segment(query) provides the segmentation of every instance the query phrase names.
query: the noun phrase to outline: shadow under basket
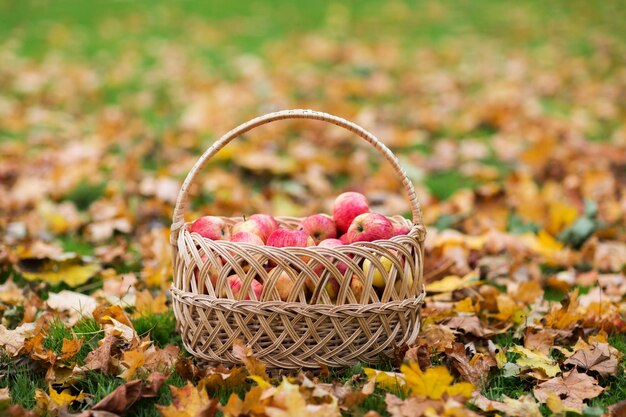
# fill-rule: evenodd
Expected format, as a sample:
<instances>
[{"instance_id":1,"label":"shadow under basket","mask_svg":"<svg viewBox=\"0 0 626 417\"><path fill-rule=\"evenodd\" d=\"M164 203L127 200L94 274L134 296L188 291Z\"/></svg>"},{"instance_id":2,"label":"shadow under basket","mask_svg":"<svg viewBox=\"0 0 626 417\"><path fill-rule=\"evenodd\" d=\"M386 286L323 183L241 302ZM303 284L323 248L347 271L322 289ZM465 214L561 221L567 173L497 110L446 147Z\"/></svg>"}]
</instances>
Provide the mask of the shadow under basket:
<instances>
[{"instance_id":1,"label":"shadow under basket","mask_svg":"<svg viewBox=\"0 0 626 417\"><path fill-rule=\"evenodd\" d=\"M289 110L269 114L252 120L227 133L205 152L187 176L177 200L171 232L174 282L171 289L177 325L186 349L203 362L230 365L241 363L231 354L234 341L239 338L270 368L290 369L351 366L359 362L376 363L385 357L392 357L396 346L414 343L419 331L421 306L424 298L423 273L423 245L425 230L413 186L395 156L374 136L357 125L332 115L308 110ZM190 231L183 219L189 186L207 161L234 138L262 124L289 118L302 118L326 121L350 130L370 143L388 160L401 180L409 199L413 217L412 222L396 215L395 221L406 222L410 233L389 239L332 247L281 248L226 241L212 241ZM277 217L280 228L296 229L301 219L290 217ZM235 274L241 279L241 288L235 293L228 283L228 277ZM240 217L223 218L230 226L240 221ZM262 283L262 291L253 286Z\"/></svg>"}]
</instances>

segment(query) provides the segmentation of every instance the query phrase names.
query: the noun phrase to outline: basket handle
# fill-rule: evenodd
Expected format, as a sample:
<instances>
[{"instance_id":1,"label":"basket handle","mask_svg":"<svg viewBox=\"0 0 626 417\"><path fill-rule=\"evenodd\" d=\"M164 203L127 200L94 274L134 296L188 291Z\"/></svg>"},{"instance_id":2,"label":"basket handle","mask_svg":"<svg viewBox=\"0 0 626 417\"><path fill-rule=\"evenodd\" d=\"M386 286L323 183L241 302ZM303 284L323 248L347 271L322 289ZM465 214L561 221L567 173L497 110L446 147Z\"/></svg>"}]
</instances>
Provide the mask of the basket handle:
<instances>
[{"instance_id":1,"label":"basket handle","mask_svg":"<svg viewBox=\"0 0 626 417\"><path fill-rule=\"evenodd\" d=\"M188 199L188 191L197 174L212 157L236 137L257 127L274 121L286 119L310 119L319 120L334 124L355 133L368 142L385 157L387 161L391 164L402 183L408 197L411 209L413 224L423 225L421 209L413 186L406 173L393 153L371 133L354 123L339 117L326 113L310 110L296 109L294 110L285 110L267 114L253 119L236 127L224 135L205 151L188 174L179 192L173 216L173 223L171 227L171 238L174 243L177 233L184 225L184 212Z\"/></svg>"}]
</instances>

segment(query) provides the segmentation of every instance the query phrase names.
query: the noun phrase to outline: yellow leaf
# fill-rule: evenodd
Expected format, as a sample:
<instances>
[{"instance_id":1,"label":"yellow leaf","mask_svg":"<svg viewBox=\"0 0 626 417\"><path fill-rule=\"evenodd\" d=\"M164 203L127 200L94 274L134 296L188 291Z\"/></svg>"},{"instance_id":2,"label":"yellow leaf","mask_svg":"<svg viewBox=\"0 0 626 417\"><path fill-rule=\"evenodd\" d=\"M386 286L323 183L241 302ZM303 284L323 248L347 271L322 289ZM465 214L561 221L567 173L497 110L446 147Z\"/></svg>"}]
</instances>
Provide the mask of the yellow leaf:
<instances>
[{"instance_id":1,"label":"yellow leaf","mask_svg":"<svg viewBox=\"0 0 626 417\"><path fill-rule=\"evenodd\" d=\"M406 386L405 376L399 373L381 371L370 368L364 368L364 372L368 378L368 380L374 380L378 387L384 390L395 390L400 389L405 390Z\"/></svg>"},{"instance_id":2,"label":"yellow leaf","mask_svg":"<svg viewBox=\"0 0 626 417\"><path fill-rule=\"evenodd\" d=\"M28 258L19 260L17 264L17 268L24 278L30 281L40 280L52 285L56 285L64 283L71 287L76 287L85 283L101 269L99 265L87 262L83 259L75 254L68 253L54 258L46 258L42 259L34 258Z\"/></svg>"},{"instance_id":3,"label":"yellow leaf","mask_svg":"<svg viewBox=\"0 0 626 417\"><path fill-rule=\"evenodd\" d=\"M253 356L252 349L245 345L240 339L236 339L233 344L233 355L242 362L248 371L249 375L253 376L257 376L263 379L267 380L268 378L266 371L266 365L259 360Z\"/></svg>"},{"instance_id":4,"label":"yellow leaf","mask_svg":"<svg viewBox=\"0 0 626 417\"><path fill-rule=\"evenodd\" d=\"M429 283L426 287L427 292L451 292L460 289L465 288L477 285L481 282L477 278L477 276L473 272L468 274L462 278L455 275L451 275L447 276L440 280Z\"/></svg>"},{"instance_id":5,"label":"yellow leaf","mask_svg":"<svg viewBox=\"0 0 626 417\"><path fill-rule=\"evenodd\" d=\"M515 345L510 351L522 355L521 357L517 359L516 364L523 369L530 369L541 370L549 377L553 377L562 371L561 370L555 360L547 356L521 346Z\"/></svg>"},{"instance_id":6,"label":"yellow leaf","mask_svg":"<svg viewBox=\"0 0 626 417\"><path fill-rule=\"evenodd\" d=\"M272 392L272 401L265 409L265 414L269 417L290 417L294 416L303 417L337 417L341 416L337 401L334 396L328 396L330 402L318 404L308 404L298 385L292 384L285 378L277 388Z\"/></svg>"},{"instance_id":7,"label":"yellow leaf","mask_svg":"<svg viewBox=\"0 0 626 417\"><path fill-rule=\"evenodd\" d=\"M455 303L455 311L458 313L474 313L476 312L476 308L475 308L471 298L467 297L462 300Z\"/></svg>"},{"instance_id":8,"label":"yellow leaf","mask_svg":"<svg viewBox=\"0 0 626 417\"><path fill-rule=\"evenodd\" d=\"M172 404L166 406L156 405L163 417L194 417L202 415L211 407L212 402L209 400L207 392L203 389L198 389L188 382L186 386L180 388L174 386L170 386L173 399Z\"/></svg>"},{"instance_id":9,"label":"yellow leaf","mask_svg":"<svg viewBox=\"0 0 626 417\"><path fill-rule=\"evenodd\" d=\"M144 290L136 294L135 309L134 317L137 317L167 312L169 309L166 303L165 293L161 292L154 298L149 290Z\"/></svg>"},{"instance_id":10,"label":"yellow leaf","mask_svg":"<svg viewBox=\"0 0 626 417\"><path fill-rule=\"evenodd\" d=\"M252 375L248 377L250 379L257 383L258 386L264 389L271 387L271 385L263 378L257 375Z\"/></svg>"},{"instance_id":11,"label":"yellow leaf","mask_svg":"<svg viewBox=\"0 0 626 417\"><path fill-rule=\"evenodd\" d=\"M546 228L549 233L553 235L556 235L564 229L571 225L576 219L578 215L578 210L574 207L558 201L554 201L550 203L549 210L549 220Z\"/></svg>"},{"instance_id":12,"label":"yellow leaf","mask_svg":"<svg viewBox=\"0 0 626 417\"><path fill-rule=\"evenodd\" d=\"M410 388L413 395L427 398L435 400L441 399L444 394L452 395L462 395L469 399L474 389L473 383L465 383L452 384L454 379L445 366L437 366L426 370L426 372L422 372L419 366L416 362L409 362L408 364L402 365L401 370L405 377L406 383Z\"/></svg>"},{"instance_id":13,"label":"yellow leaf","mask_svg":"<svg viewBox=\"0 0 626 417\"><path fill-rule=\"evenodd\" d=\"M69 388L64 390L59 393L49 385L49 394L50 400L58 406L62 407L66 407L70 405L74 401L81 401L89 396L81 391L78 395L72 395Z\"/></svg>"},{"instance_id":14,"label":"yellow leaf","mask_svg":"<svg viewBox=\"0 0 626 417\"><path fill-rule=\"evenodd\" d=\"M123 351L123 359L122 363L127 369L118 376L128 381L133 378L138 369L142 367L145 363L145 356L144 352L140 351Z\"/></svg>"},{"instance_id":15,"label":"yellow leaf","mask_svg":"<svg viewBox=\"0 0 626 417\"><path fill-rule=\"evenodd\" d=\"M77 354L80 350L82 345L82 339L77 338L69 339L64 338L61 351L61 355L58 360L66 360L71 358Z\"/></svg>"}]
</instances>

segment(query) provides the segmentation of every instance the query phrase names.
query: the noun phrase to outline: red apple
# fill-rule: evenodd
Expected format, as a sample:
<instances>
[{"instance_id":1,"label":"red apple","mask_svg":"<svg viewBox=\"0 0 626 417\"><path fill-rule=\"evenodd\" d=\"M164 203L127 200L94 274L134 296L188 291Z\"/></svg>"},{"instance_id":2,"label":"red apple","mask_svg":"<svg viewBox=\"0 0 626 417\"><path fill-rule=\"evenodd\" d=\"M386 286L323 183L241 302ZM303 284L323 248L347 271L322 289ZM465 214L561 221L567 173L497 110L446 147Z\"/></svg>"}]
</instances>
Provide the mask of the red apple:
<instances>
[{"instance_id":1,"label":"red apple","mask_svg":"<svg viewBox=\"0 0 626 417\"><path fill-rule=\"evenodd\" d=\"M388 218L392 224L393 228L393 236L403 235L407 235L410 231L409 227L404 220L405 219L401 219L390 217Z\"/></svg>"},{"instance_id":2,"label":"red apple","mask_svg":"<svg viewBox=\"0 0 626 417\"><path fill-rule=\"evenodd\" d=\"M214 240L228 240L231 234L230 229L226 222L222 218L214 216L204 216L192 222L190 229L191 233L195 232L206 238Z\"/></svg>"},{"instance_id":3,"label":"red apple","mask_svg":"<svg viewBox=\"0 0 626 417\"><path fill-rule=\"evenodd\" d=\"M279 268L275 268L270 271L268 281L272 280L277 273L278 275L274 284L274 285L279 295L281 301L286 301L293 290L295 284L294 283L287 272Z\"/></svg>"},{"instance_id":4,"label":"red apple","mask_svg":"<svg viewBox=\"0 0 626 417\"><path fill-rule=\"evenodd\" d=\"M335 223L331 217L323 214L315 214L303 219L300 224L300 230L302 230L314 239L315 243L317 244L326 239L336 238L337 236Z\"/></svg>"},{"instance_id":5,"label":"red apple","mask_svg":"<svg viewBox=\"0 0 626 417\"><path fill-rule=\"evenodd\" d=\"M349 228L347 234L347 242L352 243L362 241L366 241L370 242L375 240L388 239L393 236L393 226L387 217L376 213L364 213L355 218Z\"/></svg>"},{"instance_id":6,"label":"red apple","mask_svg":"<svg viewBox=\"0 0 626 417\"><path fill-rule=\"evenodd\" d=\"M318 247L333 248L339 246L343 246L344 244L341 240L337 239L325 239L318 244ZM347 269L347 265L343 262L338 262L337 265L338 270L343 274L344 274ZM319 264L318 266L323 268L323 265ZM351 255L346 255L349 256Z\"/></svg>"},{"instance_id":7,"label":"red apple","mask_svg":"<svg viewBox=\"0 0 626 417\"><path fill-rule=\"evenodd\" d=\"M353 275L351 280L350 287L355 297L357 302L361 302L361 297L363 293L364 289L364 284L362 280L356 275Z\"/></svg>"},{"instance_id":8,"label":"red apple","mask_svg":"<svg viewBox=\"0 0 626 417\"><path fill-rule=\"evenodd\" d=\"M267 246L280 247L302 247L315 246L315 241L305 232L300 230L278 229L271 233L267 240Z\"/></svg>"},{"instance_id":9,"label":"red apple","mask_svg":"<svg viewBox=\"0 0 626 417\"><path fill-rule=\"evenodd\" d=\"M266 242L268 237L274 230L278 229L278 223L272 216L265 214L256 214L251 216L245 221L239 222L234 225L232 231L233 234L243 231L255 234L261 238L263 242Z\"/></svg>"},{"instance_id":10,"label":"red apple","mask_svg":"<svg viewBox=\"0 0 626 417\"><path fill-rule=\"evenodd\" d=\"M340 194L335 200L333 207L333 215L338 234L344 234L349 228L354 219L359 215L370 211L365 195L355 192L348 192Z\"/></svg>"},{"instance_id":11,"label":"red apple","mask_svg":"<svg viewBox=\"0 0 626 417\"><path fill-rule=\"evenodd\" d=\"M243 281L236 273L227 277L227 283L231 289L235 299L239 299L239 295L242 289ZM263 289L263 285L254 278L251 282L250 286L257 300L260 300ZM224 290L221 297L226 297L228 293ZM243 300L250 300L250 296L249 293Z\"/></svg>"},{"instance_id":12,"label":"red apple","mask_svg":"<svg viewBox=\"0 0 626 417\"><path fill-rule=\"evenodd\" d=\"M243 231L235 233L231 236L230 241L233 242L242 242L254 244L263 246L264 244L263 240L257 235L249 232Z\"/></svg>"},{"instance_id":13,"label":"red apple","mask_svg":"<svg viewBox=\"0 0 626 417\"><path fill-rule=\"evenodd\" d=\"M208 258L206 253L201 256L202 263L194 268L193 275L198 285L199 291L203 294L204 281L200 279L200 274L199 276L200 268L207 262ZM216 283L218 274L217 269L212 263L208 268L208 275L214 288Z\"/></svg>"},{"instance_id":14,"label":"red apple","mask_svg":"<svg viewBox=\"0 0 626 417\"><path fill-rule=\"evenodd\" d=\"M339 241L344 245L349 244L348 239L348 238L347 234L344 234L339 237Z\"/></svg>"}]
</instances>

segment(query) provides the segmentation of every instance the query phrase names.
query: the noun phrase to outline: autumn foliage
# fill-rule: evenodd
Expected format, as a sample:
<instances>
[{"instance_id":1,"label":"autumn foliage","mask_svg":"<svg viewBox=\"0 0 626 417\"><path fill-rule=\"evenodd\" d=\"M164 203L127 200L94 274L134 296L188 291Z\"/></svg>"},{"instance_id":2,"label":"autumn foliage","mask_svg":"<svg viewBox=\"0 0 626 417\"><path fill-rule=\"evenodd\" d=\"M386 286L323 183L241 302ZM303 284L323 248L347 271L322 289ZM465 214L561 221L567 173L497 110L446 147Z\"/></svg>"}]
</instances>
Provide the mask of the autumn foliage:
<instances>
[{"instance_id":1,"label":"autumn foliage","mask_svg":"<svg viewBox=\"0 0 626 417\"><path fill-rule=\"evenodd\" d=\"M175 5L138 7L134 4L72 19L72 13L57 21L55 5L0 5L0 230L0 415L31 416L335 416L463 416L624 415L626 331L626 93L624 11L608 2L471 3L424 2L420 7L394 0L370 6L317 5L311 13L284 4L258 7L259 17L224 16ZM238 340L231 351L244 365L232 368L199 362L186 353L176 330L169 291L172 273L169 229L175 200L185 175L214 139L247 119L282 108L312 108L352 119L377 135L396 154L416 188L428 230L425 244L424 271L427 296L421 315L421 333L413 345L397 347L394 361L312 373L269 370ZM392 169L364 143L347 132L312 121L284 121L233 141L208 164L191 191L187 222L203 216L248 216L254 213L301 217L332 212L333 200L344 190L365 194L373 212L408 217L408 205Z\"/></svg>"}]
</instances>

